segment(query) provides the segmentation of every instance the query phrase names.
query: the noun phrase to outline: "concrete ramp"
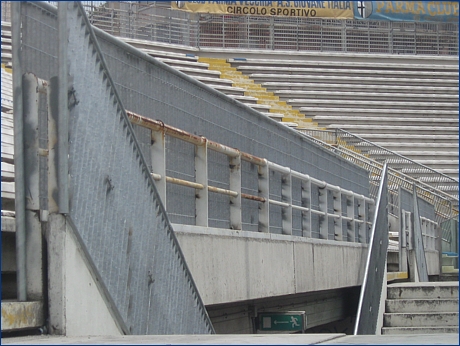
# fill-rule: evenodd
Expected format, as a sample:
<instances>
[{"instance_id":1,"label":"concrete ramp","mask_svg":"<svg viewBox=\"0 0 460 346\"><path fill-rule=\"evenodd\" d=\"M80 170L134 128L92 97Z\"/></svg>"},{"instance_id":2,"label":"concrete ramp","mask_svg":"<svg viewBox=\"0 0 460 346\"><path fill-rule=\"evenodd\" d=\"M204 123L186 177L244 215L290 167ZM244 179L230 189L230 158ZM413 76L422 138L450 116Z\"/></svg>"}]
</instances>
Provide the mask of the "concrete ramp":
<instances>
[{"instance_id":1,"label":"concrete ramp","mask_svg":"<svg viewBox=\"0 0 460 346\"><path fill-rule=\"evenodd\" d=\"M91 263L101 280L109 300L115 308L121 326L126 334L202 334L213 333L213 328L185 261L134 134L111 78L91 27L81 6L76 3L66 3L67 9L69 74L73 80L74 94L70 97L69 138L69 181L70 209L69 216L75 232Z\"/></svg>"}]
</instances>

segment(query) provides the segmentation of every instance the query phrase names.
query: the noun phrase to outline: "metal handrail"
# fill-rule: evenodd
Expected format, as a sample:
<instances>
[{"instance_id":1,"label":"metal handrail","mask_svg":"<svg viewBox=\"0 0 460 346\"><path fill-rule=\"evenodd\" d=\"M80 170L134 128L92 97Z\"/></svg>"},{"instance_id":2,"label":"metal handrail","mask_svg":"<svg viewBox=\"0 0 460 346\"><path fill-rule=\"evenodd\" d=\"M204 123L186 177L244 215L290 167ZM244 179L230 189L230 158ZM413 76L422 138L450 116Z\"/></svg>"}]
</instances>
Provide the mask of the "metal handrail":
<instances>
[{"instance_id":1,"label":"metal handrail","mask_svg":"<svg viewBox=\"0 0 460 346\"><path fill-rule=\"evenodd\" d=\"M160 188L165 191L166 182L195 189L205 193L212 192L227 195L233 198L242 198L252 200L261 203L259 219L259 230L263 232L269 232L270 223L268 218L270 205L278 206L283 209L283 234L292 234L292 210L299 210L306 219L302 221L302 235L306 237L312 237L311 214L319 215L319 239L329 239L328 230L328 219L334 220L334 240L357 241L366 244L368 237L368 231L371 227L372 209L375 203L373 198L367 197L311 177L305 174L238 150L167 125L160 121L155 120L127 111L128 116L132 124L146 128L159 134L156 138L163 138L167 135L184 141L207 150L212 150L226 155L233 159L242 160L252 163L258 167L259 185L259 195L243 194L239 185L239 189L224 189L209 185L207 178L198 176L199 169L195 168L197 173L196 181L185 180L166 176L166 172L161 173L153 172L152 176L159 185L164 184ZM311 193L313 185L318 189L319 197L319 205L314 205L311 195L303 196L302 200L309 201L308 203L303 201L299 204L293 203L291 179L298 179L302 184L303 194ZM281 183L283 187L280 200L271 198L269 184L270 171L279 173L283 178ZM342 211L342 200L347 202L347 209ZM333 200L328 202L328 193L333 195ZM162 142L162 148L156 152L165 153ZM166 159L162 157L154 160L158 162ZM233 229L241 229L237 222ZM332 201L334 208L327 208ZM241 215L234 217L241 220ZM205 195L199 199L207 199ZM341 228L346 224L346 230ZM237 214L242 212L241 207ZM233 170L239 169L234 166ZM232 204L241 205L237 202ZM207 215L206 210L203 214ZM204 165L207 165L206 159ZM202 171L206 172L207 168Z\"/></svg>"}]
</instances>

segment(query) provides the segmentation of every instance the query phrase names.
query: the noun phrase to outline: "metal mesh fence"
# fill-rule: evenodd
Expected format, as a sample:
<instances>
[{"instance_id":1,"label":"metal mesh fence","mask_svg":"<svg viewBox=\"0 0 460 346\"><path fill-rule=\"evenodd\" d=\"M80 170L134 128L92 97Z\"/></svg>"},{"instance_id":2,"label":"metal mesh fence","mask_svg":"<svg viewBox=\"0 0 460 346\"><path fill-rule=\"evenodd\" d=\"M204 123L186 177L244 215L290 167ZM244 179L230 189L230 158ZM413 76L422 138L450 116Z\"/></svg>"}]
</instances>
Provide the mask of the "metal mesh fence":
<instances>
[{"instance_id":1,"label":"metal mesh fence","mask_svg":"<svg viewBox=\"0 0 460 346\"><path fill-rule=\"evenodd\" d=\"M436 221L440 224L446 220L458 215L458 181L450 177L435 171L425 166L421 165L387 149L378 146L357 136L339 129L336 131L308 130L301 130L308 136L315 139L323 146L328 147L343 157L367 169L370 173L370 195L375 198L377 194L378 181L383 163L387 162L389 168L388 173L389 189L388 193L389 211L395 215L399 215L399 187L412 191L414 185L417 186L417 194L426 201L434 205L436 213ZM410 175L407 170L416 175L422 176L421 180L431 178L429 182L420 181ZM446 185L450 188L447 193L440 190ZM360 148L362 153L357 153L355 148Z\"/></svg>"},{"instance_id":2,"label":"metal mesh fence","mask_svg":"<svg viewBox=\"0 0 460 346\"><path fill-rule=\"evenodd\" d=\"M288 50L303 51L396 54L439 55L458 55L458 23L402 22L328 19L246 16L190 13L171 9L162 4L135 2L108 2L84 1L83 4L93 25L113 35L121 37L141 39L200 48L205 47L247 49ZM2 2L2 21L10 21L10 2Z\"/></svg>"},{"instance_id":3,"label":"metal mesh fence","mask_svg":"<svg viewBox=\"0 0 460 346\"><path fill-rule=\"evenodd\" d=\"M425 23L324 19L275 17L241 16L190 13L157 6L151 4L133 3L116 3L95 7L85 3L94 25L117 36L149 40L196 47L204 47L309 51L365 53L436 55L458 55L458 23Z\"/></svg>"}]
</instances>

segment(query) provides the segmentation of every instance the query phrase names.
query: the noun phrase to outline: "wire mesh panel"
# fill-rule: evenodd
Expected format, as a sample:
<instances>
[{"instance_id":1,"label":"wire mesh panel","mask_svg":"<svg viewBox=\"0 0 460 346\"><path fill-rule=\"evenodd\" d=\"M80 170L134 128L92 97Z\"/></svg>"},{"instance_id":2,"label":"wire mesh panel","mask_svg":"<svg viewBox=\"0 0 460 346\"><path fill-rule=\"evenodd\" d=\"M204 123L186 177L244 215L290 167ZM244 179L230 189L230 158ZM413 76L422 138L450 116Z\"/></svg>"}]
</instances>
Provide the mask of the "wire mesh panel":
<instances>
[{"instance_id":1,"label":"wire mesh panel","mask_svg":"<svg viewBox=\"0 0 460 346\"><path fill-rule=\"evenodd\" d=\"M113 35L196 47L212 47L250 49L276 49L306 51L319 51L400 54L435 55L458 55L458 23L424 23L356 20L274 17L190 13L185 11L172 10L163 4L137 2L110 2L84 1L83 3L91 23L101 29ZM10 2L2 2L2 21L10 21Z\"/></svg>"},{"instance_id":2,"label":"wire mesh panel","mask_svg":"<svg viewBox=\"0 0 460 346\"><path fill-rule=\"evenodd\" d=\"M248 199L242 199L242 229L249 231L258 231L259 215L259 202L254 200ZM250 195L258 196L257 185L258 187L258 171L257 166L249 162L243 161L241 167L242 174L241 187L241 192Z\"/></svg>"},{"instance_id":3,"label":"wire mesh panel","mask_svg":"<svg viewBox=\"0 0 460 346\"><path fill-rule=\"evenodd\" d=\"M212 151L208 151L208 179L209 185L226 190L230 190L229 173L230 172L229 165L229 159L226 155ZM230 196L223 194L212 192L210 192L208 204L209 212L209 226L212 227L230 229Z\"/></svg>"},{"instance_id":4,"label":"wire mesh panel","mask_svg":"<svg viewBox=\"0 0 460 346\"><path fill-rule=\"evenodd\" d=\"M67 9L69 75L73 76L72 85L76 102L70 104L69 131L69 183L71 192L69 220L92 264L108 300L116 311L115 315L125 334L176 334L211 333L213 329L174 235L150 174L149 163L144 157L143 152L147 147L141 148L114 88L102 54L81 8L76 3L64 3ZM23 51L31 53L23 56L25 66L32 71L38 71L43 75L55 73L57 40L52 40L55 35L56 19L55 10L42 3L22 3L22 25ZM148 131L136 129L140 140L150 144L151 140Z\"/></svg>"}]
</instances>

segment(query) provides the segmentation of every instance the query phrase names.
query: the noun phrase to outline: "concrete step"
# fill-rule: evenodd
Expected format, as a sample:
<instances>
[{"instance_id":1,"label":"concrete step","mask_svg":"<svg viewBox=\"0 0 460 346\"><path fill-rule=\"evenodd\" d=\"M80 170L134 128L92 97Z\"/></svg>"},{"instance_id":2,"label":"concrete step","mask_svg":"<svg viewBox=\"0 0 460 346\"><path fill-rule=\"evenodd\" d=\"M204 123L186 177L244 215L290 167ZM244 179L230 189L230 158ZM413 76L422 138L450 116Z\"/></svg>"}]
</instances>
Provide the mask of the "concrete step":
<instances>
[{"instance_id":1,"label":"concrete step","mask_svg":"<svg viewBox=\"0 0 460 346\"><path fill-rule=\"evenodd\" d=\"M314 67L303 67L281 66L238 66L237 69L247 75L262 73L267 73L287 75L310 75L329 76L333 78L340 76L364 77L397 78L439 79L450 79L453 77L458 77L458 71L449 71L445 72L433 71L402 71L386 69L379 70L353 69L328 68Z\"/></svg>"},{"instance_id":2,"label":"concrete step","mask_svg":"<svg viewBox=\"0 0 460 346\"><path fill-rule=\"evenodd\" d=\"M441 135L459 135L459 128L454 126L450 127L446 126L445 127L435 126L381 126L373 125L375 126L363 125L337 124L330 124L327 129L342 129L348 132L356 134L370 133L379 134L419 134L432 135L433 133ZM359 136L365 138L364 134Z\"/></svg>"},{"instance_id":3,"label":"concrete step","mask_svg":"<svg viewBox=\"0 0 460 346\"><path fill-rule=\"evenodd\" d=\"M409 282L405 283L397 283L388 285L387 294L387 299L446 299L459 298L458 288L460 283L456 282L430 282L422 283Z\"/></svg>"},{"instance_id":4,"label":"concrete step","mask_svg":"<svg viewBox=\"0 0 460 346\"><path fill-rule=\"evenodd\" d=\"M336 100L355 100L366 101L364 100L375 101L380 100L384 101L403 102L457 102L458 107L458 94L435 94L411 93L407 92L403 93L387 92L359 92L342 90L344 91L328 91L306 90L276 90L274 94L285 100L296 98L313 99Z\"/></svg>"},{"instance_id":5,"label":"concrete step","mask_svg":"<svg viewBox=\"0 0 460 346\"><path fill-rule=\"evenodd\" d=\"M422 117L418 118L392 117L382 117L360 116L349 116L317 115L312 118L323 126L335 123L342 123L346 125L354 124L359 125L365 124L380 125L386 125L391 122L392 126L435 126L442 127L444 126L449 127L458 126L459 122L459 119L431 118L426 118Z\"/></svg>"},{"instance_id":6,"label":"concrete step","mask_svg":"<svg viewBox=\"0 0 460 346\"><path fill-rule=\"evenodd\" d=\"M250 79L252 79L257 83L261 83L277 81L278 82L303 82L307 80L310 82L323 83L327 82L331 83L340 84L381 85L391 84L405 86L427 86L458 87L459 81L453 75L450 79L442 78L397 78L375 77L334 76L330 76L306 74L285 74L263 73L254 73L248 75Z\"/></svg>"},{"instance_id":7,"label":"concrete step","mask_svg":"<svg viewBox=\"0 0 460 346\"><path fill-rule=\"evenodd\" d=\"M407 63L388 63L370 62L344 61L343 59L340 61L330 61L306 60L282 59L240 58L230 58L226 61L233 66L264 66L287 67L295 67L332 68L349 69L372 70L391 70L404 72L413 70L417 72L420 71L438 72L447 71L458 73L458 66L454 65L447 65L442 64L438 65L418 63L409 64Z\"/></svg>"},{"instance_id":8,"label":"concrete step","mask_svg":"<svg viewBox=\"0 0 460 346\"><path fill-rule=\"evenodd\" d=\"M331 107L327 106L317 107L298 107L299 110L310 116L319 115L343 116L345 118L349 116L360 116L379 117L392 118L396 117L401 118L437 118L435 117L446 119L458 119L458 110L426 110L422 111L414 109L395 109L379 107L381 108L366 108L368 107L360 108L356 107L352 108L338 107L330 104Z\"/></svg>"},{"instance_id":9,"label":"concrete step","mask_svg":"<svg viewBox=\"0 0 460 346\"><path fill-rule=\"evenodd\" d=\"M381 146L385 147L385 143L388 142L393 143L397 142L416 143L422 142L431 143L446 143L450 145L453 143L458 143L459 139L459 135L439 135L407 134L403 134L395 133L391 134L385 133L364 133L359 136L372 142L379 142Z\"/></svg>"},{"instance_id":10,"label":"concrete step","mask_svg":"<svg viewBox=\"0 0 460 346\"><path fill-rule=\"evenodd\" d=\"M451 95L458 96L458 87L432 86L405 86L390 84L369 85L351 84L341 84L330 82L318 83L306 82L277 82L271 81L262 83L262 86L273 92L280 93L291 91L296 91L300 92L309 91L316 91L335 92L342 90L350 92L377 93L392 93L396 95L409 93L426 94L437 94L441 96L444 95Z\"/></svg>"},{"instance_id":11,"label":"concrete step","mask_svg":"<svg viewBox=\"0 0 460 346\"><path fill-rule=\"evenodd\" d=\"M457 297L453 299L392 299L386 300L385 307L385 311L388 313L423 313L436 312L440 313L445 312L459 312L459 301Z\"/></svg>"},{"instance_id":12,"label":"concrete step","mask_svg":"<svg viewBox=\"0 0 460 346\"><path fill-rule=\"evenodd\" d=\"M398 152L408 150L417 150L421 149L426 152L427 151L433 152L444 151L452 151L458 153L459 148L459 144L454 142L452 143L425 143L421 142L417 143L414 142L410 143L393 143L389 142L385 143L381 142L376 142L375 145L386 148L392 151ZM370 144L365 142L360 143L355 145L356 147L369 149L375 147Z\"/></svg>"},{"instance_id":13,"label":"concrete step","mask_svg":"<svg viewBox=\"0 0 460 346\"><path fill-rule=\"evenodd\" d=\"M458 327L459 323L458 319L460 314L457 312L444 313L434 312L430 313L384 313L384 317L383 322L384 327L437 327L456 326Z\"/></svg>"},{"instance_id":14,"label":"concrete step","mask_svg":"<svg viewBox=\"0 0 460 346\"><path fill-rule=\"evenodd\" d=\"M286 100L292 107L304 108L329 107L352 108L383 109L381 108L402 110L406 109L411 110L420 110L422 113L426 110L458 110L458 102L430 102L426 100L422 102L413 102L407 101L401 102L378 100L379 101L339 99L331 100L333 99L318 99L296 98L290 98Z\"/></svg>"},{"instance_id":15,"label":"concrete step","mask_svg":"<svg viewBox=\"0 0 460 346\"><path fill-rule=\"evenodd\" d=\"M456 159L458 160L459 155L458 151L441 151L437 152L429 151L424 151L423 152L421 148L420 151L398 151L397 153L405 157L415 161L419 160L434 159L441 160ZM388 159L395 156L392 153L380 151L370 150L365 153L378 160L383 159Z\"/></svg>"},{"instance_id":16,"label":"concrete step","mask_svg":"<svg viewBox=\"0 0 460 346\"><path fill-rule=\"evenodd\" d=\"M438 327L382 327L382 335L406 334L415 334L419 335L424 334L436 334L455 333L459 333L459 329L458 326L447 326L445 327L442 326Z\"/></svg>"}]
</instances>

